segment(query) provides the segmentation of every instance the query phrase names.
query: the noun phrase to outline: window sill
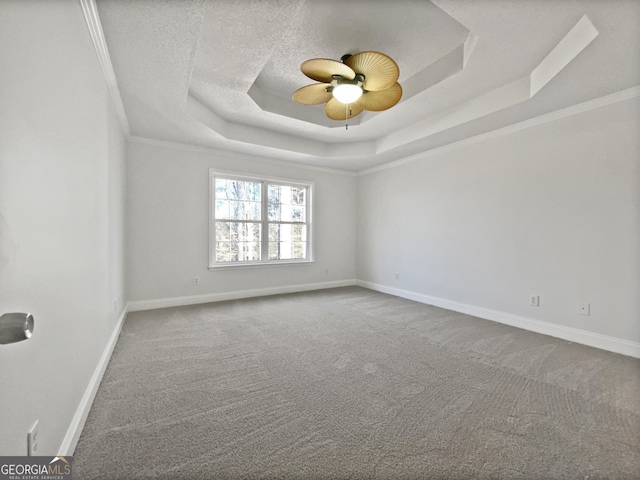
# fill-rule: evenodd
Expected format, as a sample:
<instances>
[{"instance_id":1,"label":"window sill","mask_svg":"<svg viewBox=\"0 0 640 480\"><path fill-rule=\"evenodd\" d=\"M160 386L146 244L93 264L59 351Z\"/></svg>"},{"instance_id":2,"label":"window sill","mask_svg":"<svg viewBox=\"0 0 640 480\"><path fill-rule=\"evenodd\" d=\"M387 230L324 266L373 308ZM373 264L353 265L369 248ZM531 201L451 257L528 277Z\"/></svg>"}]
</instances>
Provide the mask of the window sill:
<instances>
[{"instance_id":1,"label":"window sill","mask_svg":"<svg viewBox=\"0 0 640 480\"><path fill-rule=\"evenodd\" d=\"M242 264L242 263L222 265L209 265L208 268L210 271L219 270L246 269L253 268L274 267L291 266L295 266L308 265L316 262L312 260L299 260L297 261L281 261L273 262L247 263Z\"/></svg>"}]
</instances>

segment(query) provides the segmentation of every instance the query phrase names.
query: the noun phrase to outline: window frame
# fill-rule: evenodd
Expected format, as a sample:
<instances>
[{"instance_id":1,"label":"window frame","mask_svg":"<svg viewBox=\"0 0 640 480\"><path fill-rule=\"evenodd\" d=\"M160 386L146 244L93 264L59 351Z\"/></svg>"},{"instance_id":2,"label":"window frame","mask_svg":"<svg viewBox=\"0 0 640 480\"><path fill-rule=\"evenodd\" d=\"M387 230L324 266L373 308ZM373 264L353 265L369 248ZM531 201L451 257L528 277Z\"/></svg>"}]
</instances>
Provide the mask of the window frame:
<instances>
[{"instance_id":1,"label":"window frame","mask_svg":"<svg viewBox=\"0 0 640 480\"><path fill-rule=\"evenodd\" d=\"M314 241L313 210L313 200L315 185L313 181L250 174L209 168L209 258L208 269L213 270L231 268L240 268L290 265L301 265L313 263ZM215 178L220 178L243 181L249 181L261 183L261 218L259 222L261 232L261 261L216 262L216 230L215 205ZM305 222L270 222L268 218L268 184L281 185L302 188L306 188L305 217ZM301 224L306 226L306 258L298 259L270 260L268 255L269 237L269 224L282 224L283 223Z\"/></svg>"}]
</instances>

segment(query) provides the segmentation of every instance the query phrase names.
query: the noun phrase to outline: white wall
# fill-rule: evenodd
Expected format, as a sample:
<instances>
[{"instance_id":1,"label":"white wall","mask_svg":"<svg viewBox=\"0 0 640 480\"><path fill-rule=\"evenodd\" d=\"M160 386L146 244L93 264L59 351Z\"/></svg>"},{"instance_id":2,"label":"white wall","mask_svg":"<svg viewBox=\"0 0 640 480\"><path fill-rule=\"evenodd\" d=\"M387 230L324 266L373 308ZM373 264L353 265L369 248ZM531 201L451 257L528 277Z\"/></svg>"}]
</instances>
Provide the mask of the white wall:
<instances>
[{"instance_id":1,"label":"white wall","mask_svg":"<svg viewBox=\"0 0 640 480\"><path fill-rule=\"evenodd\" d=\"M128 194L127 198L128 240L127 270L130 301L143 301L203 295L209 295L215 298L233 292L349 280L355 279L355 177L345 175L270 163L262 159L229 154L218 154L211 151L134 142L127 143ZM311 181L315 182L313 225L315 232L315 263L289 266L225 268L208 271L209 187L209 167L232 171ZM195 286L192 279L197 276L201 283Z\"/></svg>"},{"instance_id":2,"label":"white wall","mask_svg":"<svg viewBox=\"0 0 640 480\"><path fill-rule=\"evenodd\" d=\"M401 293L410 292L640 343L640 108L638 98L470 145L452 147L414 162L360 176L358 187L358 279ZM591 302L591 316L577 315L577 302ZM529 294L540 295L540 307L531 307L528 303Z\"/></svg>"},{"instance_id":3,"label":"white wall","mask_svg":"<svg viewBox=\"0 0 640 480\"><path fill-rule=\"evenodd\" d=\"M123 269L124 141L89 34L79 2L70 0L32 2L0 1L0 194L0 313L29 310L35 317L35 335L29 340L9 345L0 345L0 455L26 455L26 431L39 419L40 455L57 455L64 437L125 302ZM118 301L118 312L114 314L112 301Z\"/></svg>"}]
</instances>

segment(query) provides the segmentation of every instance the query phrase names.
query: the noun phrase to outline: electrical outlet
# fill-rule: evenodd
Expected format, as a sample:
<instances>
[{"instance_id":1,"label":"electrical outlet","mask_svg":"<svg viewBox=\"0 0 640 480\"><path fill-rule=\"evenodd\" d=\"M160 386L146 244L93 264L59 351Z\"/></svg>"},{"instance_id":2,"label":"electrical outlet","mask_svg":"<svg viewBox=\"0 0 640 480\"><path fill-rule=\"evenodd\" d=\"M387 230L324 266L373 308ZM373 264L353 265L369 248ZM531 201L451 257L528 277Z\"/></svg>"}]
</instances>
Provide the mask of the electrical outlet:
<instances>
[{"instance_id":1,"label":"electrical outlet","mask_svg":"<svg viewBox=\"0 0 640 480\"><path fill-rule=\"evenodd\" d=\"M534 295L530 295L529 300L529 304L532 306L539 306L539 296Z\"/></svg>"},{"instance_id":2,"label":"electrical outlet","mask_svg":"<svg viewBox=\"0 0 640 480\"><path fill-rule=\"evenodd\" d=\"M193 282L194 285L199 285L200 281L199 277L194 277Z\"/></svg>"},{"instance_id":3,"label":"electrical outlet","mask_svg":"<svg viewBox=\"0 0 640 480\"><path fill-rule=\"evenodd\" d=\"M39 440L38 421L36 421L28 432L27 435L27 452L28 456L37 456L38 454Z\"/></svg>"},{"instance_id":4,"label":"electrical outlet","mask_svg":"<svg viewBox=\"0 0 640 480\"><path fill-rule=\"evenodd\" d=\"M590 314L590 304L585 302L582 302L578 303L578 314L585 316L589 316Z\"/></svg>"}]
</instances>

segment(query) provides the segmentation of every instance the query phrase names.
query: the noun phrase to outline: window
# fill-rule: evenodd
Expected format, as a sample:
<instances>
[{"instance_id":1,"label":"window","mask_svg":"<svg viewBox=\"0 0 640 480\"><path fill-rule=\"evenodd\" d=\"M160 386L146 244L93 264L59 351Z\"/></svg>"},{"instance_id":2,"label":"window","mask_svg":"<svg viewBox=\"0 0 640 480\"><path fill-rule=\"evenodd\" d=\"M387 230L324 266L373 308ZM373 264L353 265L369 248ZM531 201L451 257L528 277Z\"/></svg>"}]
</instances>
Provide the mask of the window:
<instances>
[{"instance_id":1,"label":"window","mask_svg":"<svg viewBox=\"0 0 640 480\"><path fill-rule=\"evenodd\" d=\"M280 179L271 179L210 171L211 218L210 247L210 267L246 265L310 262L312 258L311 241L311 205L312 183Z\"/></svg>"}]
</instances>

